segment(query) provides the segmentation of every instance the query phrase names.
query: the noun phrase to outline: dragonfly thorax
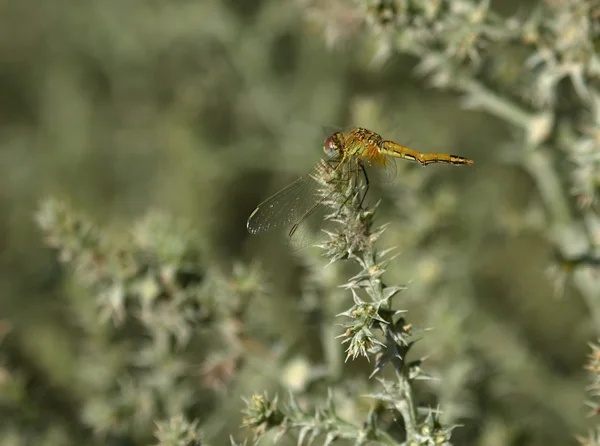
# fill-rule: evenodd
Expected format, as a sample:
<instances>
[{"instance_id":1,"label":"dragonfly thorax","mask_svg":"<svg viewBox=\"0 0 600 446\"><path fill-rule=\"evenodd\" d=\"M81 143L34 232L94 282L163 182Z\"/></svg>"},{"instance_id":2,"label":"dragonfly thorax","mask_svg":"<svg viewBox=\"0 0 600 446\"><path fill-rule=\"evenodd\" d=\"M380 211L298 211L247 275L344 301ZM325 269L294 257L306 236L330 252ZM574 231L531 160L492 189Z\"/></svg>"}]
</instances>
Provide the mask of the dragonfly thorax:
<instances>
[{"instance_id":1,"label":"dragonfly thorax","mask_svg":"<svg viewBox=\"0 0 600 446\"><path fill-rule=\"evenodd\" d=\"M331 158L337 158L341 156L343 151L344 141L344 137L342 133L336 132L329 136L325 141L323 148L324 152Z\"/></svg>"}]
</instances>

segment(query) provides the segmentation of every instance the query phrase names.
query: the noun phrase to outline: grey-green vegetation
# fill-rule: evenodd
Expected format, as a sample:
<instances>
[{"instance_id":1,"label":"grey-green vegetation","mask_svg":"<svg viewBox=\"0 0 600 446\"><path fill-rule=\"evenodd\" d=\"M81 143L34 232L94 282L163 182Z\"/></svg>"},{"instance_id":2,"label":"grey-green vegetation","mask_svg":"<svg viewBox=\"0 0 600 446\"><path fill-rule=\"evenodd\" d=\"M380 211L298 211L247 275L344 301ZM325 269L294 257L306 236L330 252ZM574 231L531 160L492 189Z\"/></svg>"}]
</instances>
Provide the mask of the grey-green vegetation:
<instances>
[{"instance_id":1,"label":"grey-green vegetation","mask_svg":"<svg viewBox=\"0 0 600 446\"><path fill-rule=\"evenodd\" d=\"M461 0L261 0L65 1L4 0L0 7L0 204L1 208L0 331L0 445L178 445L281 444L377 444L532 445L599 444L598 415L600 309L598 187L600 180L600 3L596 0L483 1ZM337 223L318 247L289 252L283 233L250 236L245 221L258 202L312 168L323 155L322 144L328 127L365 127L419 151L451 153L475 159L474 166L421 165L399 160L395 181L373 181L363 208L359 207L362 184L324 183Z\"/></svg>"}]
</instances>

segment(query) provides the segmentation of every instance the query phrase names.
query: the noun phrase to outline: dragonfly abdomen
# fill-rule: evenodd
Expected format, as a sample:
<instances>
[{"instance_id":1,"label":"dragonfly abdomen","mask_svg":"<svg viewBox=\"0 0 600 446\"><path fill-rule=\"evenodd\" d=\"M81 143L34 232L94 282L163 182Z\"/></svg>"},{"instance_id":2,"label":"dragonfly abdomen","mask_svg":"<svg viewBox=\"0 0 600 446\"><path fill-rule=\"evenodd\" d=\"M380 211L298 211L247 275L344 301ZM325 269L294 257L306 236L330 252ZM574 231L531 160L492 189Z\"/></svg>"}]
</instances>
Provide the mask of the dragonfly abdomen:
<instances>
[{"instance_id":1,"label":"dragonfly abdomen","mask_svg":"<svg viewBox=\"0 0 600 446\"><path fill-rule=\"evenodd\" d=\"M457 165L469 165L473 164L473 160L463 157L455 155L442 153L422 153L396 143L391 141L384 141L382 144L382 154L390 156L420 162L422 165L426 165L434 163L443 163Z\"/></svg>"}]
</instances>

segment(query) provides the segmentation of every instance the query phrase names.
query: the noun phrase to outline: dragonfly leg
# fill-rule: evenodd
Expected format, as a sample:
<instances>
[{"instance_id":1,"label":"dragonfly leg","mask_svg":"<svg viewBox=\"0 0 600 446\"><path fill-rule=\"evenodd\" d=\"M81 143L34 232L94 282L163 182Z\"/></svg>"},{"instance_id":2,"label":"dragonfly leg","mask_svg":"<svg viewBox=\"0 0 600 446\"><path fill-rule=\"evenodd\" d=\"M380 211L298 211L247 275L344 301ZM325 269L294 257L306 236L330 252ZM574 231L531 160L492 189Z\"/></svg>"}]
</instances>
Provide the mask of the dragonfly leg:
<instances>
[{"instance_id":1,"label":"dragonfly leg","mask_svg":"<svg viewBox=\"0 0 600 446\"><path fill-rule=\"evenodd\" d=\"M360 168L365 180L365 190L362 198L360 202L359 207L362 207L364 201L366 197L370 185L367 173L365 168L363 164L359 163ZM357 185L358 183L358 171L357 173Z\"/></svg>"},{"instance_id":2,"label":"dragonfly leg","mask_svg":"<svg viewBox=\"0 0 600 446\"><path fill-rule=\"evenodd\" d=\"M344 154L341 159L337 165L334 170L334 172L343 165L346 160L346 154Z\"/></svg>"}]
</instances>

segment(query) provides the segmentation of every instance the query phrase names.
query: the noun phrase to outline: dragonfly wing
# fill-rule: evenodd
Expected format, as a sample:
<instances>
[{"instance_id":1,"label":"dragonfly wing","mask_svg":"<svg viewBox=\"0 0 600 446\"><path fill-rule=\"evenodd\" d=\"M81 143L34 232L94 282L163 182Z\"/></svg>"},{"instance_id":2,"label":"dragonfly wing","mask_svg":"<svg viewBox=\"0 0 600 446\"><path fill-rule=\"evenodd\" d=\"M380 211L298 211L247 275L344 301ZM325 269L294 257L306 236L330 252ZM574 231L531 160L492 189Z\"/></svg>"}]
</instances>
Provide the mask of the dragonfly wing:
<instances>
[{"instance_id":1,"label":"dragonfly wing","mask_svg":"<svg viewBox=\"0 0 600 446\"><path fill-rule=\"evenodd\" d=\"M309 174L301 177L283 189L273 195L258 205L248 219L247 224L248 231L252 234L257 234L284 227L290 227L299 220L315 203L318 184Z\"/></svg>"},{"instance_id":2,"label":"dragonfly wing","mask_svg":"<svg viewBox=\"0 0 600 446\"><path fill-rule=\"evenodd\" d=\"M311 174L301 177L260 204L257 207L248 219L247 224L248 231L254 235L276 229L287 228L288 248L293 251L301 249L318 241L326 234L319 229L330 227L331 222L324 217L332 210L323 204L327 197L323 197L320 190L322 186L314 178L322 175L323 164L319 163ZM342 166L342 176L347 175L345 166Z\"/></svg>"},{"instance_id":3,"label":"dragonfly wing","mask_svg":"<svg viewBox=\"0 0 600 446\"><path fill-rule=\"evenodd\" d=\"M323 195L322 191L316 190L314 203L290 229L289 236L288 247L293 251L301 249L309 245L314 244L325 237L327 232L334 232L338 224L332 217L339 209L332 208L331 204L325 204L330 198L335 191L331 191L328 195ZM339 174L335 181L346 185L351 179L353 172L351 167L351 163L346 163L340 167ZM355 168L359 167L356 163Z\"/></svg>"},{"instance_id":4,"label":"dragonfly wing","mask_svg":"<svg viewBox=\"0 0 600 446\"><path fill-rule=\"evenodd\" d=\"M386 157L382 163L365 162L368 169L368 173L369 179L373 179L378 182L382 184L387 184L391 183L396 179L397 173L397 165L394 159Z\"/></svg>"},{"instance_id":5,"label":"dragonfly wing","mask_svg":"<svg viewBox=\"0 0 600 446\"><path fill-rule=\"evenodd\" d=\"M291 229L288 235L288 248L292 251L296 251L317 243L321 239L326 235L323 230L330 226L330 222L324 218L331 211L328 207L322 204L322 200L314 204L308 211L309 213L304 215Z\"/></svg>"}]
</instances>

